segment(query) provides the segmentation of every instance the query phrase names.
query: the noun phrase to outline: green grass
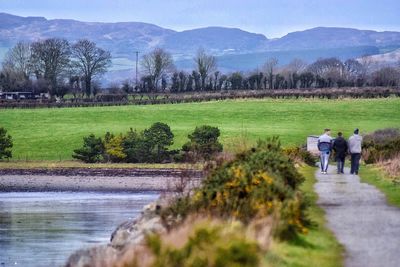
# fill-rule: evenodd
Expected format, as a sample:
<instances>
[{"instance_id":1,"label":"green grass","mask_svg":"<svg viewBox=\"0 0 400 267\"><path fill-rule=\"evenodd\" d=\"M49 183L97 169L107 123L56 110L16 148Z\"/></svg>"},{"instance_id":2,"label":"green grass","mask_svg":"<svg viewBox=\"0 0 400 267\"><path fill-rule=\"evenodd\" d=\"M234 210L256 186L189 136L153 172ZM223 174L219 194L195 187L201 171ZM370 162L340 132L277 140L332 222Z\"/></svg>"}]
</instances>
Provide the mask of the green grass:
<instances>
[{"instance_id":1,"label":"green grass","mask_svg":"<svg viewBox=\"0 0 400 267\"><path fill-rule=\"evenodd\" d=\"M384 171L376 167L372 166L362 166L360 172L361 181L373 185L386 195L387 201L392 205L400 207L400 185L393 182L393 179L391 179L386 175L385 175Z\"/></svg>"},{"instance_id":2,"label":"green grass","mask_svg":"<svg viewBox=\"0 0 400 267\"><path fill-rule=\"evenodd\" d=\"M176 137L174 148L179 148L187 139L187 135L198 125L207 124L219 127L221 131L223 144L227 150L234 150L239 140L247 140L253 142L260 138L276 135L280 135L284 145L297 145L305 143L306 136L310 134L320 134L323 128L330 127L334 132L342 131L348 136L355 127L359 127L363 133L386 127L400 127L400 98L390 98L388 99L371 99L313 100L309 99L291 100L274 100L270 99L256 100L238 100L211 102L159 105L76 108L30 109L0 109L0 125L6 128L13 137L14 141L14 160L70 160L73 149L82 146L82 137L92 133L103 136L105 132L123 133L128 131L130 127L141 130L158 121L168 123Z\"/></svg>"},{"instance_id":3,"label":"green grass","mask_svg":"<svg viewBox=\"0 0 400 267\"><path fill-rule=\"evenodd\" d=\"M302 190L310 196L312 202L309 212L309 217L316 224L310 230L308 234L300 236L297 240L290 242L284 242L274 241L269 252L267 253L266 260L268 262L268 266L275 267L281 266L300 267L302 266L307 267L318 267L322 266L327 267L336 267L343 266L343 248L338 242L334 236L326 227L326 223L324 211L316 204L318 197L313 188L314 184L316 183L315 174L315 168L309 167L301 167L301 172L306 178L306 180L302 186Z\"/></svg>"}]
</instances>

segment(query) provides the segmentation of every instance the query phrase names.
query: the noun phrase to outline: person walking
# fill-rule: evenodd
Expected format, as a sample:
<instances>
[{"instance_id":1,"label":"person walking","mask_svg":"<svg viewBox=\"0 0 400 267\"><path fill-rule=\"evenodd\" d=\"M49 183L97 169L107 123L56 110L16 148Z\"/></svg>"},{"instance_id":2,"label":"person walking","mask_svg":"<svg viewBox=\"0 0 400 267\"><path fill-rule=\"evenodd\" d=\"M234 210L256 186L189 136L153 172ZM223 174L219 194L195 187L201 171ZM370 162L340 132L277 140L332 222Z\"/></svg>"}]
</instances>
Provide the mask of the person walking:
<instances>
[{"instance_id":1,"label":"person walking","mask_svg":"<svg viewBox=\"0 0 400 267\"><path fill-rule=\"evenodd\" d=\"M335 159L337 163L337 172L338 174L342 174L344 173L344 169L345 159L348 149L348 145L346 140L344 139L342 135L343 135L342 132L338 132L337 137L334 141L333 144L333 149L336 153Z\"/></svg>"},{"instance_id":2,"label":"person walking","mask_svg":"<svg viewBox=\"0 0 400 267\"><path fill-rule=\"evenodd\" d=\"M355 129L354 134L350 137L348 141L349 151L351 155L351 169L350 173L358 175L359 169L359 163L361 158L362 144L363 138L359 134L359 128Z\"/></svg>"},{"instance_id":3,"label":"person walking","mask_svg":"<svg viewBox=\"0 0 400 267\"><path fill-rule=\"evenodd\" d=\"M321 172L323 174L327 174L328 167L329 163L329 159L332 148L332 138L330 135L330 129L324 129L324 134L319 137L318 140L318 148L320 152Z\"/></svg>"}]
</instances>

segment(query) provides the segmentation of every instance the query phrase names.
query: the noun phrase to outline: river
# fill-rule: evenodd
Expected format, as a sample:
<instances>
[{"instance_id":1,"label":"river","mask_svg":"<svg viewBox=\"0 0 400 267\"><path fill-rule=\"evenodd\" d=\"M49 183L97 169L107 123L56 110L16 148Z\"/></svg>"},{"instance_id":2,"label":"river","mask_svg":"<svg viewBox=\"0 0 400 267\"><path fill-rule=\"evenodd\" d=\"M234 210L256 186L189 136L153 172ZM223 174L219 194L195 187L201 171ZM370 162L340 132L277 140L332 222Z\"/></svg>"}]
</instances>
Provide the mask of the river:
<instances>
[{"instance_id":1,"label":"river","mask_svg":"<svg viewBox=\"0 0 400 267\"><path fill-rule=\"evenodd\" d=\"M69 255L78 249L93 246L100 243L108 243L111 234L120 223L138 216L143 206L158 198L158 193L127 193L71 192L7 192L0 194L0 266L30 266L34 267L49 266L62 266L66 261Z\"/></svg>"}]
</instances>

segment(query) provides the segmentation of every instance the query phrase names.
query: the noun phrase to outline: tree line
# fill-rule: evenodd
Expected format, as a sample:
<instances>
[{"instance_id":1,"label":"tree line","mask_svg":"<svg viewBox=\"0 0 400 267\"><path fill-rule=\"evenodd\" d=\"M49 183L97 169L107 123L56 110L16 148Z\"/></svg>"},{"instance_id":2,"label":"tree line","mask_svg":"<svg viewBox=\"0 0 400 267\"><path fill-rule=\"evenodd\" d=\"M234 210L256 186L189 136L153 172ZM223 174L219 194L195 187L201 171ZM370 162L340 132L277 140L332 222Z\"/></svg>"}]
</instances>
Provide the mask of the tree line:
<instances>
[{"instance_id":1,"label":"tree line","mask_svg":"<svg viewBox=\"0 0 400 267\"><path fill-rule=\"evenodd\" d=\"M261 68L247 73L238 71L227 74L222 73L217 69L217 59L200 48L194 60L194 70L190 72L176 70L170 54L162 49L157 49L144 56L143 66L144 74L141 78L141 82L137 88L131 87L131 92L191 92L233 90L258 90L291 89L359 87L371 87L382 86L387 87L400 85L400 68L391 66L380 66L368 57L363 57L359 60L355 59L349 59L344 62L337 58L321 58L310 64L300 59L293 59L288 65L280 67L277 58L269 58ZM129 86L126 82L123 88L128 93Z\"/></svg>"},{"instance_id":2,"label":"tree line","mask_svg":"<svg viewBox=\"0 0 400 267\"><path fill-rule=\"evenodd\" d=\"M76 94L78 92L84 92L88 97L99 89L99 85L94 83L93 79L107 71L111 64L111 53L100 48L93 42L86 39L79 40L75 43L71 44L66 40L58 38L51 38L31 43L25 42L18 42L14 47L9 50L4 59L2 69L0 73L0 91L12 92L15 91L29 91L37 93L48 93L53 97L62 97L68 93Z\"/></svg>"},{"instance_id":3,"label":"tree line","mask_svg":"<svg viewBox=\"0 0 400 267\"><path fill-rule=\"evenodd\" d=\"M321 58L310 64L300 59L293 59L288 65L280 66L276 58L268 58L262 67L250 72L241 72L223 73L218 69L216 57L208 53L203 49L199 49L193 60L193 71L178 70L170 53L161 48L156 48L140 57L140 78L138 83L127 80L119 84L114 84L107 88L103 88L103 93L115 94L156 93L207 92L230 90L260 90L359 87L387 87L400 85L400 60L398 67L378 64L369 57L365 57L343 61L337 58ZM100 48L93 42L84 39L72 44L62 39L53 38L31 43L18 42L6 55L0 75L0 91L31 91L36 93L45 92L61 98L68 93L77 98L96 96L102 89L95 79L106 72L111 65L111 53Z\"/></svg>"}]
</instances>

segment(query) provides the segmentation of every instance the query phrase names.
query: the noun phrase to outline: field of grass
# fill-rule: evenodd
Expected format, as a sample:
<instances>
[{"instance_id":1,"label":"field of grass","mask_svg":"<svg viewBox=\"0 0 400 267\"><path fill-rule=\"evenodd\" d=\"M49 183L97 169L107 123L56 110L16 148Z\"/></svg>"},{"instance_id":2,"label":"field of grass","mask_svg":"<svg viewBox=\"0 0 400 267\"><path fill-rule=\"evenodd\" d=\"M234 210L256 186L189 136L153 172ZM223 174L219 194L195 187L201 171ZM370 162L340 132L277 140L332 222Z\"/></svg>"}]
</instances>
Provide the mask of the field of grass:
<instances>
[{"instance_id":1,"label":"field of grass","mask_svg":"<svg viewBox=\"0 0 400 267\"><path fill-rule=\"evenodd\" d=\"M386 195L387 200L389 204L400 207L400 185L393 183L393 179L390 179L386 174L385 176L384 171L376 167L370 166L362 166L360 172L361 181L373 185Z\"/></svg>"},{"instance_id":2,"label":"field of grass","mask_svg":"<svg viewBox=\"0 0 400 267\"><path fill-rule=\"evenodd\" d=\"M302 186L302 190L311 198L311 206L309 212L310 219L314 222L315 226L312 227L307 235L302 236L296 240L291 242L282 242L274 241L266 257L267 261L271 267L295 266L298 267L310 267L314 266L335 267L343 266L343 248L338 242L334 236L326 227L326 222L324 216L324 212L316 203L318 197L313 188L316 181L314 174L316 169L311 167L300 168L302 173L306 178L306 180Z\"/></svg>"},{"instance_id":3,"label":"field of grass","mask_svg":"<svg viewBox=\"0 0 400 267\"><path fill-rule=\"evenodd\" d=\"M14 141L14 160L70 160L73 149L82 146L82 137L92 133L103 136L105 132L122 133L128 131L130 127L141 130L158 121L168 123L176 137L174 147L179 148L187 139L187 135L198 125L207 124L219 127L221 131L222 142L227 150L234 151L240 141L247 140L254 143L257 139L279 134L284 145L299 145L304 143L308 134L320 134L323 128L330 127L334 132L343 131L348 137L356 126L360 128L362 133L385 127L400 127L400 98L390 98L388 99L366 99L318 100L306 99L294 100L274 100L270 99L256 100L237 100L195 103L139 106L124 106L81 108L37 109L6 109L0 110L0 125L6 128L13 137Z\"/></svg>"}]
</instances>

